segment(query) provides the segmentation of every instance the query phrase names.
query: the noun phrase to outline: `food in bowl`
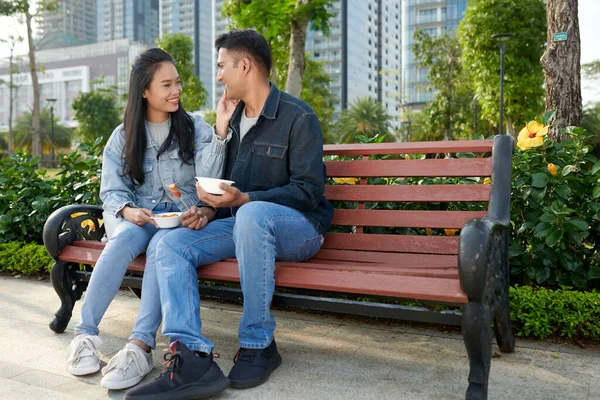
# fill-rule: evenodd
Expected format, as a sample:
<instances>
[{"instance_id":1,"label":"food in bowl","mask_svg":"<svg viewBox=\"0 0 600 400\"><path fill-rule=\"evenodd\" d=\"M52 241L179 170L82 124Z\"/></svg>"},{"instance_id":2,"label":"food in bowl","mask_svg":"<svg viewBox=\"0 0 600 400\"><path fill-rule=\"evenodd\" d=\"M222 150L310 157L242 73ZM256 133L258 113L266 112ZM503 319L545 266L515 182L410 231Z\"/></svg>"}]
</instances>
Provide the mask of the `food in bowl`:
<instances>
[{"instance_id":1,"label":"food in bowl","mask_svg":"<svg viewBox=\"0 0 600 400\"><path fill-rule=\"evenodd\" d=\"M220 183L224 183L230 186L236 182L233 181L215 178L196 177L197 182L198 182L204 191L208 193L217 195L221 195L226 192L220 188Z\"/></svg>"},{"instance_id":2,"label":"food in bowl","mask_svg":"<svg viewBox=\"0 0 600 400\"><path fill-rule=\"evenodd\" d=\"M180 218L181 212L173 212L171 213L156 214L152 218L157 224L159 228L174 228L180 226Z\"/></svg>"}]
</instances>

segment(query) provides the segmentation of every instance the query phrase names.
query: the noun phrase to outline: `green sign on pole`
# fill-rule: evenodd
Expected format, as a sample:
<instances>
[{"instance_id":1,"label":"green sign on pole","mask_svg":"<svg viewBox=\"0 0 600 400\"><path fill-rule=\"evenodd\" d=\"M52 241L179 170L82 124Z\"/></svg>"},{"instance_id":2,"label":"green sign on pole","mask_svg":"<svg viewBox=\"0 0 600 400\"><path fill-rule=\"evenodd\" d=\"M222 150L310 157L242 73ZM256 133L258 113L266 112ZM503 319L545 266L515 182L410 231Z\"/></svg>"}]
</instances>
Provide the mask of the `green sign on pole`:
<instances>
[{"instance_id":1,"label":"green sign on pole","mask_svg":"<svg viewBox=\"0 0 600 400\"><path fill-rule=\"evenodd\" d=\"M555 33L553 36L553 40L554 42L565 41L567 40L567 32L558 32L560 33Z\"/></svg>"}]
</instances>

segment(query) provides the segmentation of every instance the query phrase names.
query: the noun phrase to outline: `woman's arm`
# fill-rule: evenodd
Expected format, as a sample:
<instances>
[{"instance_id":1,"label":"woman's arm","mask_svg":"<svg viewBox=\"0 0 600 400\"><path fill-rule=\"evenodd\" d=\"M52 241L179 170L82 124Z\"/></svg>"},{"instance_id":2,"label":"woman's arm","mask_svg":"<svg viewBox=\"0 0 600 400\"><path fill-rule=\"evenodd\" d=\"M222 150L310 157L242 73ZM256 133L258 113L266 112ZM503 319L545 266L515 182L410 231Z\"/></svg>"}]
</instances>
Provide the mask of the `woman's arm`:
<instances>
[{"instance_id":1,"label":"woman's arm","mask_svg":"<svg viewBox=\"0 0 600 400\"><path fill-rule=\"evenodd\" d=\"M201 117L194 115L195 135L195 164L196 176L205 177L222 178L226 153L226 149L228 138L222 140L215 134L214 129L205 122Z\"/></svg>"}]
</instances>

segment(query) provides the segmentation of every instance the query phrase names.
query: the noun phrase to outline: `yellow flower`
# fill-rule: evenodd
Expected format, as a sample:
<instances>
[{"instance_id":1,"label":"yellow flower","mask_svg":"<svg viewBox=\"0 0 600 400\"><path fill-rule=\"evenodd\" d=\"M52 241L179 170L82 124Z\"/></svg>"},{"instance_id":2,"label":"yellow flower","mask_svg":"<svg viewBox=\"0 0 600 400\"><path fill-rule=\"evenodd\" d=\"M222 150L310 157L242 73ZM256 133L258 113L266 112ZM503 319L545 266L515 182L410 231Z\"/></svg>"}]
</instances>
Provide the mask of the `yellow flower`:
<instances>
[{"instance_id":1,"label":"yellow flower","mask_svg":"<svg viewBox=\"0 0 600 400\"><path fill-rule=\"evenodd\" d=\"M406 153L404 157L405 159L406 160L411 160L410 156L407 154Z\"/></svg>"},{"instance_id":2,"label":"yellow flower","mask_svg":"<svg viewBox=\"0 0 600 400\"><path fill-rule=\"evenodd\" d=\"M556 166L552 163L549 163L547 167L549 172L554 176L557 174L557 170Z\"/></svg>"},{"instance_id":3,"label":"yellow flower","mask_svg":"<svg viewBox=\"0 0 600 400\"><path fill-rule=\"evenodd\" d=\"M543 145L543 138L548 132L548 127L536 121L531 121L521 130L518 136L518 140L517 145L520 149L524 151L529 149L533 147L537 147Z\"/></svg>"},{"instance_id":4,"label":"yellow flower","mask_svg":"<svg viewBox=\"0 0 600 400\"><path fill-rule=\"evenodd\" d=\"M487 185L491 184L491 179L490 177L486 177L485 179L484 177L483 184L489 184Z\"/></svg>"},{"instance_id":5,"label":"yellow flower","mask_svg":"<svg viewBox=\"0 0 600 400\"><path fill-rule=\"evenodd\" d=\"M432 229L430 228L426 228L426 233L427 235L431 235L432 233Z\"/></svg>"},{"instance_id":6,"label":"yellow flower","mask_svg":"<svg viewBox=\"0 0 600 400\"><path fill-rule=\"evenodd\" d=\"M448 236L452 236L456 234L457 231L458 233L458 229L444 229L446 235Z\"/></svg>"},{"instance_id":7,"label":"yellow flower","mask_svg":"<svg viewBox=\"0 0 600 400\"><path fill-rule=\"evenodd\" d=\"M333 178L334 182L338 183L339 184L347 184L354 185L360 180L357 178Z\"/></svg>"}]
</instances>

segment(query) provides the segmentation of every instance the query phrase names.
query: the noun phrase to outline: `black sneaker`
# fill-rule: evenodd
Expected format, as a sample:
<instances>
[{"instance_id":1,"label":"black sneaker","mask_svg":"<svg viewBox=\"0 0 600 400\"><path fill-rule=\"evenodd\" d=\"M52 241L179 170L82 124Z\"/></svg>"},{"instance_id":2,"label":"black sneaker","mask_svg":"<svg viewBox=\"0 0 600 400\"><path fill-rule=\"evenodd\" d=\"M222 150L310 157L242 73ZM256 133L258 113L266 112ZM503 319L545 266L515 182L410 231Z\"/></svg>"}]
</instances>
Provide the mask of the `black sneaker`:
<instances>
[{"instance_id":1,"label":"black sneaker","mask_svg":"<svg viewBox=\"0 0 600 400\"><path fill-rule=\"evenodd\" d=\"M281 363L282 359L277 349L274 339L271 344L265 349L252 349L240 348L234 358L234 365L229 374L230 383L231 387L241 389L254 387L262 384L267 381L270 375Z\"/></svg>"},{"instance_id":2,"label":"black sneaker","mask_svg":"<svg viewBox=\"0 0 600 400\"><path fill-rule=\"evenodd\" d=\"M164 354L166 369L160 376L153 381L133 389L127 392L125 398L130 400L137 399L151 400L166 399L199 399L213 396L225 390L229 384L229 380L222 372L217 363L213 361L213 353L209 354L191 351L182 343L177 341L170 344L171 353Z\"/></svg>"}]
</instances>

